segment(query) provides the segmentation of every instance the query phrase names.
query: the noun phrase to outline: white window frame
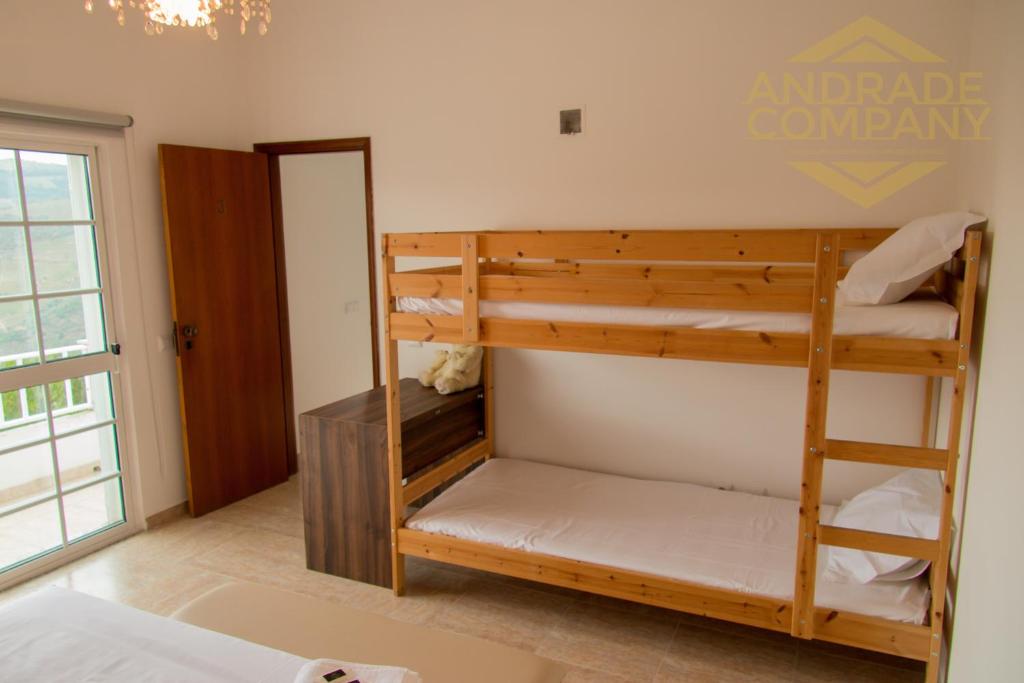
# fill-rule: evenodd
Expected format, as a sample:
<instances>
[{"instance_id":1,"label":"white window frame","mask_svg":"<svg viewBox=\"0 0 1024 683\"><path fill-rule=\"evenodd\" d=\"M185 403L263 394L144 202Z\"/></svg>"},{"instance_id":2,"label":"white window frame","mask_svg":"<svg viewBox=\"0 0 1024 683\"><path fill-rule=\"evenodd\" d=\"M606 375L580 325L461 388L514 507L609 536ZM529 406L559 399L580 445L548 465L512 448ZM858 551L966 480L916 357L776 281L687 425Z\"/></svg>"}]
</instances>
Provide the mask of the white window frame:
<instances>
[{"instance_id":1,"label":"white window frame","mask_svg":"<svg viewBox=\"0 0 1024 683\"><path fill-rule=\"evenodd\" d=\"M103 289L103 311L107 317L108 345L116 342L121 345L121 354L114 357L112 370L108 353L76 359L76 373L87 375L94 364L97 372L111 372L115 388L115 410L119 421L118 439L125 523L1 574L0 590L56 568L130 536L146 528L140 477L140 457L160 459L156 428L149 354L147 350L140 276L134 231L134 209L132 196L133 140L131 130L115 131L85 126L63 125L14 120L0 116L0 147L87 154L89 158L91 189L96 201L96 233ZM35 367L34 383L45 383L49 372L64 375L67 367L54 362L48 370L46 363ZM0 373L0 388L17 381L18 370Z\"/></svg>"}]
</instances>

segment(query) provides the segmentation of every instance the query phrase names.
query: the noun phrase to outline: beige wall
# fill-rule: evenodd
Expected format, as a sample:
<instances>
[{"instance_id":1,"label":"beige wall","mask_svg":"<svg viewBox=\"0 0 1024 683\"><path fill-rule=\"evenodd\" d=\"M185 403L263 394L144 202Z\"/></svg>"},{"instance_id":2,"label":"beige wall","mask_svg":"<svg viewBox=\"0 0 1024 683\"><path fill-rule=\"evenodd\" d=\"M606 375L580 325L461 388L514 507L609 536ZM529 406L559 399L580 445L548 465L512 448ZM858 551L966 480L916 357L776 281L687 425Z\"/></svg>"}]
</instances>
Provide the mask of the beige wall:
<instances>
[{"instance_id":1,"label":"beige wall","mask_svg":"<svg viewBox=\"0 0 1024 683\"><path fill-rule=\"evenodd\" d=\"M1021 340L1024 336L1024 289L1017 264L1024 256L1024 77L1023 4L1009 0L978 0L974 6L971 41L971 67L984 72L992 87L993 121L992 142L970 149L963 166L963 193L970 207L990 216L990 268L987 278L977 402L967 490L949 680L955 683L1019 681L1024 670L1019 621L1024 593L1019 577L1024 558L1020 523L1024 515L1020 485L1024 478L1024 450L1021 425L1024 411L1024 365L1020 361Z\"/></svg>"},{"instance_id":2,"label":"beige wall","mask_svg":"<svg viewBox=\"0 0 1024 683\"><path fill-rule=\"evenodd\" d=\"M174 356L160 336L168 337L171 321L164 252L156 144L166 142L245 149L254 140L246 108L246 65L238 57L240 39L229 32L216 44L201 34L166 34L159 38L145 36L137 13L130 14L127 28L119 28L105 2L97 2L94 16L86 14L77 0L3 0L0 15L0 97L19 100L132 114L137 122L131 132L134 149L130 150L134 173L131 196L134 213L139 282L127 285L141 290L144 313L126 323L145 330L145 349L126 348L126 354L144 353L155 394L148 436L153 446L136 454L140 467L144 507L147 516L181 502L185 496Z\"/></svg>"},{"instance_id":3,"label":"beige wall","mask_svg":"<svg viewBox=\"0 0 1024 683\"><path fill-rule=\"evenodd\" d=\"M243 39L226 30L217 44L195 33L169 32L159 38L144 37L136 15L120 30L102 3L91 17L66 0L7 0L0 25L0 58L19 67L0 71L0 92L4 97L127 112L134 115L136 228L160 452L142 452L145 509L150 514L184 498L173 355L157 345L169 322L155 151L158 141L245 149L253 141L371 135L374 141L375 204L378 231L503 227L667 227L897 224L922 213L949 208L957 182L952 164L868 211L785 167L786 149L747 140L745 98L758 70L783 68L789 56L863 14L873 15L943 55L954 69L963 57L967 0L923 0L822 3L816 0L717 3L668 0L539 2L309 0L278 9L270 35ZM500 451L619 472L796 495L803 379L799 371L507 351L497 354ZM920 381L838 375L832 432L842 436L912 442L918 435ZM834 502L885 475L849 465L840 477L830 469L825 491ZM557 135L557 110L571 106L586 106L585 134L570 139ZM404 374L414 374L427 349L403 349Z\"/></svg>"},{"instance_id":4,"label":"beige wall","mask_svg":"<svg viewBox=\"0 0 1024 683\"><path fill-rule=\"evenodd\" d=\"M373 383L368 278L366 219L363 156L361 152L291 155L280 156L292 369L296 415L371 388Z\"/></svg>"},{"instance_id":5,"label":"beige wall","mask_svg":"<svg viewBox=\"0 0 1024 683\"><path fill-rule=\"evenodd\" d=\"M954 69L962 51L965 2L592 2L377 2L304 2L302 12L279 11L266 41L245 43L253 76L274 86L253 89L252 108L261 140L364 135L373 136L377 226L380 231L534 227L662 227L898 224L914 216L951 207L956 174L948 167L867 211L785 167L786 148L747 139L745 98L758 70L783 69L789 56L866 13L875 16L942 54ZM501 453L642 476L661 477L795 496L798 488L804 375L796 370L504 351L497 353L498 447ZM839 436L913 443L919 436L924 384L920 380L837 374L831 431ZM827 472L826 497L835 502L885 477L886 471L838 463ZM557 135L557 111L568 106L585 106L585 134L570 139ZM414 374L425 353L403 347L403 374Z\"/></svg>"}]
</instances>

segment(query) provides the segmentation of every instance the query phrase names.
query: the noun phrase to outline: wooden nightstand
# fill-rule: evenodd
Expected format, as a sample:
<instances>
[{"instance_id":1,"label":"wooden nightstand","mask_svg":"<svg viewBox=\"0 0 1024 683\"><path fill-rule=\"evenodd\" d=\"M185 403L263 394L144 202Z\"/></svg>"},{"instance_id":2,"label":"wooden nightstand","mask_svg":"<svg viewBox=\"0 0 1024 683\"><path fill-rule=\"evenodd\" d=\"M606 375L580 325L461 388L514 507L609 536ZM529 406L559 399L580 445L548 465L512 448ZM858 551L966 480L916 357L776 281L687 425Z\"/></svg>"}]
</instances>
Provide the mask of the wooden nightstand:
<instances>
[{"instance_id":1,"label":"wooden nightstand","mask_svg":"<svg viewBox=\"0 0 1024 683\"><path fill-rule=\"evenodd\" d=\"M385 386L301 414L299 468L304 513L307 565L310 569L390 588L391 576ZM402 412L403 476L409 478L484 434L484 406L482 386L445 397L414 379L402 379L400 385Z\"/></svg>"}]
</instances>

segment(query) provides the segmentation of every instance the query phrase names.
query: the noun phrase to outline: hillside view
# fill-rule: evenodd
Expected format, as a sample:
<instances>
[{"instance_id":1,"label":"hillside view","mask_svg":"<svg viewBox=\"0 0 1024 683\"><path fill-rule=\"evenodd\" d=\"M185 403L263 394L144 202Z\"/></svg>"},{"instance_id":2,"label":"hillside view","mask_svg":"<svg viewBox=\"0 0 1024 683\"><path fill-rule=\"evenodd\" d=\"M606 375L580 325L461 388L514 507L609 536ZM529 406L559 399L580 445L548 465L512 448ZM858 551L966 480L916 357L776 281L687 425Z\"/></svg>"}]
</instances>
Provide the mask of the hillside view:
<instances>
[{"instance_id":1,"label":"hillside view","mask_svg":"<svg viewBox=\"0 0 1024 683\"><path fill-rule=\"evenodd\" d=\"M79 264L77 239L92 239L92 226L32 226L30 230L37 284L40 292L70 290L99 285L94 256ZM22 164L31 220L56 220L67 219L73 216L67 165L32 161L23 158ZM81 296L42 300L40 310L46 346L52 348L76 344L86 335L85 314ZM26 294L31 291L27 252L23 228L19 226L1 226L0 231L0 296ZM35 315L30 301L0 303L0 356L36 350ZM21 220L20 202L13 160L0 157L0 221Z\"/></svg>"}]
</instances>

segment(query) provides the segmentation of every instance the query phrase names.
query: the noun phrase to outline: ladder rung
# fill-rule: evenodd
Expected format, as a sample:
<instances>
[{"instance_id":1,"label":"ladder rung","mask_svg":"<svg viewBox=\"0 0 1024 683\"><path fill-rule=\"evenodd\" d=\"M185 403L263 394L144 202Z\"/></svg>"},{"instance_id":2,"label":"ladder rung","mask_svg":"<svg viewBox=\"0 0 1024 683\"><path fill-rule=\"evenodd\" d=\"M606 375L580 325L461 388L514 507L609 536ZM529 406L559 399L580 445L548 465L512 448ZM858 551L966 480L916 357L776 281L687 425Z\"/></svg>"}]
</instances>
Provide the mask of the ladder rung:
<instances>
[{"instance_id":1,"label":"ladder rung","mask_svg":"<svg viewBox=\"0 0 1024 683\"><path fill-rule=\"evenodd\" d=\"M839 440L828 440L826 444L825 458L829 459L938 470L946 470L949 452L947 450Z\"/></svg>"},{"instance_id":2,"label":"ladder rung","mask_svg":"<svg viewBox=\"0 0 1024 683\"><path fill-rule=\"evenodd\" d=\"M932 561L936 561L939 551L939 544L937 540L933 540L825 525L818 525L818 540L820 544L850 548L872 552L877 552Z\"/></svg>"}]
</instances>

